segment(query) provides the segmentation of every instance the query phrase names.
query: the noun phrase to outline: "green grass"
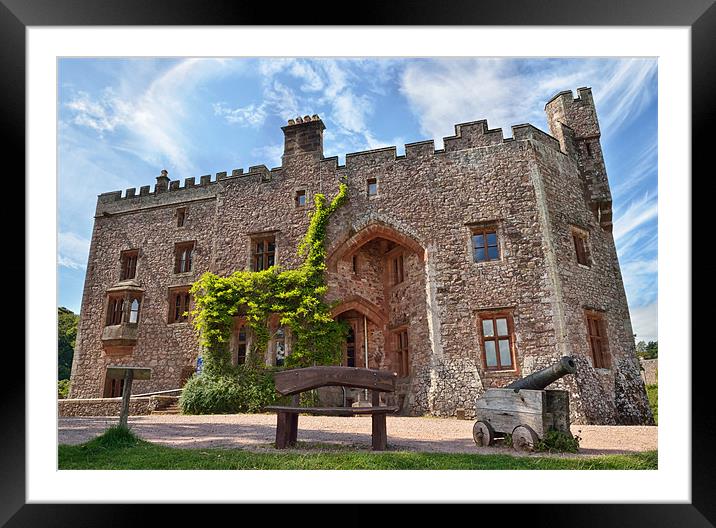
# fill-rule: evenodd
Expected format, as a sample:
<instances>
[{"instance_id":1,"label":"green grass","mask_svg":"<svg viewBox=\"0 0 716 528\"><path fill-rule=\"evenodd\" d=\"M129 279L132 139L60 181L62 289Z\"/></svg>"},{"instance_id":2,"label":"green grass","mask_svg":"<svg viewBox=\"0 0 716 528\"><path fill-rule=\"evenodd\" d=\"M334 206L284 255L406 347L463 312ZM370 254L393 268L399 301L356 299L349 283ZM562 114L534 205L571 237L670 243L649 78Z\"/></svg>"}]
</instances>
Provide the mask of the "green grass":
<instances>
[{"instance_id":1,"label":"green grass","mask_svg":"<svg viewBox=\"0 0 716 528\"><path fill-rule=\"evenodd\" d=\"M653 413L655 422L658 426L658 384L654 384L648 385L646 387L649 403Z\"/></svg>"},{"instance_id":2,"label":"green grass","mask_svg":"<svg viewBox=\"0 0 716 528\"><path fill-rule=\"evenodd\" d=\"M297 450L285 451L275 451L269 447L265 453L240 449L180 449L161 446L141 440L130 431L114 427L99 437L79 446L59 445L59 469L194 469L198 470L211 469L225 470L236 469L278 470L295 469L381 470L396 469L408 470L445 469L574 469L657 469L657 451L634 454L577 458L531 457L518 457L503 455L424 453L400 451L390 451L379 453L358 450L354 447L333 446L326 452L299 452L305 448L326 447L322 445L299 443Z\"/></svg>"}]
</instances>

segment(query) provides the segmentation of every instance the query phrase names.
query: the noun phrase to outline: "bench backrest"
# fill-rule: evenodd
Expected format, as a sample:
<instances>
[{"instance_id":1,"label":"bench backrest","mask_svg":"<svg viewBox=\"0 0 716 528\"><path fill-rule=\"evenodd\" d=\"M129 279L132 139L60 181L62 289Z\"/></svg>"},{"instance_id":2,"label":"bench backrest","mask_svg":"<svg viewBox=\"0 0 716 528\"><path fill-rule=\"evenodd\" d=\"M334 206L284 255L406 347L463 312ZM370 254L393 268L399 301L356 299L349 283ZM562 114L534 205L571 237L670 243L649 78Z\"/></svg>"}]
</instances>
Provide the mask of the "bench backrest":
<instances>
[{"instance_id":1,"label":"bench backrest","mask_svg":"<svg viewBox=\"0 0 716 528\"><path fill-rule=\"evenodd\" d=\"M397 374L389 371L350 367L328 366L317 366L277 372L274 377L276 389L282 396L291 395L325 386L341 386L361 388L381 392L395 392Z\"/></svg>"}]
</instances>

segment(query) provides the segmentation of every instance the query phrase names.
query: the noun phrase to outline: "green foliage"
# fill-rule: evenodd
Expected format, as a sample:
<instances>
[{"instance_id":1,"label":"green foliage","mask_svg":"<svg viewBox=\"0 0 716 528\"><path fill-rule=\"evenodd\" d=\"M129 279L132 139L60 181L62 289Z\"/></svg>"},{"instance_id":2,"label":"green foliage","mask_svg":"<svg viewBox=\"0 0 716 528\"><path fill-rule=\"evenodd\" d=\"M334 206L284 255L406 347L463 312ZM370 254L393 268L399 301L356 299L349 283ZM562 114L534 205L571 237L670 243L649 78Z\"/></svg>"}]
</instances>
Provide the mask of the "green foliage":
<instances>
[{"instance_id":1,"label":"green foliage","mask_svg":"<svg viewBox=\"0 0 716 528\"><path fill-rule=\"evenodd\" d=\"M66 379L58 380L58 397L61 399L67 398L69 393L70 385L70 380Z\"/></svg>"},{"instance_id":2,"label":"green foliage","mask_svg":"<svg viewBox=\"0 0 716 528\"><path fill-rule=\"evenodd\" d=\"M566 452L571 453L577 453L579 449L579 445L581 437L563 431L549 430L545 434L535 445L535 451L541 452L558 453Z\"/></svg>"},{"instance_id":3,"label":"green foliage","mask_svg":"<svg viewBox=\"0 0 716 528\"><path fill-rule=\"evenodd\" d=\"M79 319L79 315L75 314L70 310L64 307L58 307L58 380L69 379L70 375Z\"/></svg>"},{"instance_id":4,"label":"green foliage","mask_svg":"<svg viewBox=\"0 0 716 528\"><path fill-rule=\"evenodd\" d=\"M297 269L282 271L276 266L260 272L238 271L227 277L220 277L212 273L205 273L192 287L191 292L195 301L195 308L192 312L193 320L203 348L204 373L211 377L230 375L232 370L230 352L228 346L234 317L239 314L244 315L254 334L252 349L249 353L249 364L258 368L269 340L269 317L275 314L279 316L280 324L289 326L295 338L291 354L286 357L286 367L292 368L340 363L341 346L348 330L344 322L334 320L331 314L331 307L322 299L327 290L324 276L326 252L325 241L328 219L347 199L347 186L341 184L337 195L328 206L324 194L315 194L315 206L306 235L299 246L299 255L305 257L302 265Z\"/></svg>"},{"instance_id":5,"label":"green foliage","mask_svg":"<svg viewBox=\"0 0 716 528\"><path fill-rule=\"evenodd\" d=\"M140 438L135 435L127 426L112 426L106 430L103 434L84 445L89 448L100 448L104 450L133 447L143 442Z\"/></svg>"},{"instance_id":6,"label":"green foliage","mask_svg":"<svg viewBox=\"0 0 716 528\"><path fill-rule=\"evenodd\" d=\"M646 388L649 404L651 408L654 418L655 424L658 425L658 384L651 384L646 386Z\"/></svg>"},{"instance_id":7,"label":"green foliage","mask_svg":"<svg viewBox=\"0 0 716 528\"><path fill-rule=\"evenodd\" d=\"M259 412L262 408L276 402L275 388L271 371L267 369L256 369L251 367L239 366L234 369L232 373L220 375L208 375L204 374L190 378L184 387L179 402L182 414L230 414L244 412L252 413Z\"/></svg>"},{"instance_id":8,"label":"green foliage","mask_svg":"<svg viewBox=\"0 0 716 528\"><path fill-rule=\"evenodd\" d=\"M639 341L636 346L637 355L644 359L654 359L658 358L658 341L651 341L647 343Z\"/></svg>"}]
</instances>

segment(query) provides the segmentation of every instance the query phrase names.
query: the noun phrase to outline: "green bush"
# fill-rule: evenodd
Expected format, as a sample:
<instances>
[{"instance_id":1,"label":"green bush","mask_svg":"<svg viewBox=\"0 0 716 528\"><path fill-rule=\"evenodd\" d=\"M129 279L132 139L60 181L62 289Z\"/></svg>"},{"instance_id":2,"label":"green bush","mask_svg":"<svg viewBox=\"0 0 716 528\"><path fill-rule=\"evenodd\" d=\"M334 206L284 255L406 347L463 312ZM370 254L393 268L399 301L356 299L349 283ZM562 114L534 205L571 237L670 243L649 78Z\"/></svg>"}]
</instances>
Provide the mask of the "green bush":
<instances>
[{"instance_id":1,"label":"green bush","mask_svg":"<svg viewBox=\"0 0 716 528\"><path fill-rule=\"evenodd\" d=\"M67 398L69 393L70 385L70 380L66 379L63 379L58 381L58 397L61 399Z\"/></svg>"},{"instance_id":2,"label":"green bush","mask_svg":"<svg viewBox=\"0 0 716 528\"><path fill-rule=\"evenodd\" d=\"M180 407L183 414L214 414L253 413L259 412L265 406L276 402L276 394L271 370L251 368L241 366L235 369L232 373L224 375L210 375L204 374L190 378L184 387L179 402Z\"/></svg>"},{"instance_id":3,"label":"green bush","mask_svg":"<svg viewBox=\"0 0 716 528\"><path fill-rule=\"evenodd\" d=\"M561 452L578 453L579 447L580 437L563 431L550 430L545 433L542 439L539 440L535 446L535 451L552 453L557 452Z\"/></svg>"}]
</instances>

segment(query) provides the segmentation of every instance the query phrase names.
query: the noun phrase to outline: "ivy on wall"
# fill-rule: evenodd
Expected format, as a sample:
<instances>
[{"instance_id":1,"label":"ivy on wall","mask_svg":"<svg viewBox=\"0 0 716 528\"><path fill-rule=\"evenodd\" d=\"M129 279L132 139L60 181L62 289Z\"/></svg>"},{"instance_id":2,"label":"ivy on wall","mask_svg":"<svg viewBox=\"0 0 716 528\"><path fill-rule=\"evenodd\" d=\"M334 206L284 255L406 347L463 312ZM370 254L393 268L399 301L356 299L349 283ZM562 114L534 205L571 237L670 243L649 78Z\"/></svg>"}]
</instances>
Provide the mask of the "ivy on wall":
<instances>
[{"instance_id":1,"label":"ivy on wall","mask_svg":"<svg viewBox=\"0 0 716 528\"><path fill-rule=\"evenodd\" d=\"M299 246L299 255L305 258L299 269L281 270L277 265L259 272L237 271L226 278L207 272L190 288L196 304L191 314L203 348L204 372L208 375L221 375L230 373L232 369L229 346L234 316L243 315L254 334L251 350L246 361L255 366L261 365L270 338L269 319L273 316L279 317L279 324L289 327L296 338L291 353L286 358L286 366L290 368L340 363L343 345L348 329L344 322L333 320L330 307L323 299L328 287L325 281L326 237L329 216L347 201L347 186L342 183L336 196L328 205L324 194L316 194L314 198L315 209L309 213L310 223L307 233Z\"/></svg>"}]
</instances>

